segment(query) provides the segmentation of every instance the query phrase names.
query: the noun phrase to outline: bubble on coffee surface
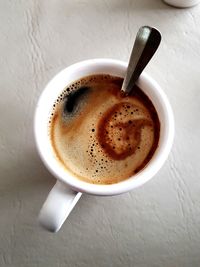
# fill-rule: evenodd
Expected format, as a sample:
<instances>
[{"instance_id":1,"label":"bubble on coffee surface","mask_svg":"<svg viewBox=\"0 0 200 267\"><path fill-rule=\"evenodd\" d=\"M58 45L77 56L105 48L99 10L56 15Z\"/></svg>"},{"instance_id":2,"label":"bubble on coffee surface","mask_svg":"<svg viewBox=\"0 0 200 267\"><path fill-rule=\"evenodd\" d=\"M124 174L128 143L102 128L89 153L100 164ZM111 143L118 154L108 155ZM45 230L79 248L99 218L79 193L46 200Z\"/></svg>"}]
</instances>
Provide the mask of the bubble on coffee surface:
<instances>
[{"instance_id":1,"label":"bubble on coffee surface","mask_svg":"<svg viewBox=\"0 0 200 267\"><path fill-rule=\"evenodd\" d=\"M80 179L92 183L108 184L115 183L128 178L133 174L141 170L151 158L158 144L158 139L155 141L155 132L159 132L159 122L157 114L151 102L147 99L144 101L140 99L140 94L144 95L139 88L136 88L136 95L122 96L120 91L122 82L122 78L106 75L95 75L81 79L67 87L61 94L54 105L52 115L50 121L50 132L51 140L55 153L62 165ZM152 115L157 119L156 124L152 118Z\"/></svg>"}]
</instances>

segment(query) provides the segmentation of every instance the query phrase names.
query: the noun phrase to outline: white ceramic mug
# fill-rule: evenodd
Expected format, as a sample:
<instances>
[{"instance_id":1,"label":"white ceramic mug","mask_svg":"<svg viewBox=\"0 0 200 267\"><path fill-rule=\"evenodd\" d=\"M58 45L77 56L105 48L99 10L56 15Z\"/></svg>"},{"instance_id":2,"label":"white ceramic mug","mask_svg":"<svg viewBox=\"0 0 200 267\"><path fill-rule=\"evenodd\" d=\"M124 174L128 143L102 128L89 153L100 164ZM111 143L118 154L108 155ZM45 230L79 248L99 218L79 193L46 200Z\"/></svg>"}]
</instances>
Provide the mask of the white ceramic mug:
<instances>
[{"instance_id":1,"label":"white ceramic mug","mask_svg":"<svg viewBox=\"0 0 200 267\"><path fill-rule=\"evenodd\" d=\"M128 64L121 61L109 59L93 59L77 63L66 68L56 75L46 86L39 99L36 109L34 124L35 138L40 157L47 168L57 179L56 184L50 192L40 212L39 217L40 224L47 229L53 232L58 231L69 214L83 193L105 196L108 195L115 195L127 192L144 184L154 176L162 166L167 158L172 145L174 134L174 120L172 110L168 100L165 94L157 83L153 79L143 72L138 81L138 85L152 101L158 113L161 125L159 145L155 153L149 163L138 173L128 179L115 184L105 185L91 184L80 180L61 166L61 164L57 159L53 151L48 133L48 123L52 108L55 101L64 88L72 82L88 75L99 74L107 74L124 77Z\"/></svg>"},{"instance_id":2,"label":"white ceramic mug","mask_svg":"<svg viewBox=\"0 0 200 267\"><path fill-rule=\"evenodd\" d=\"M200 1L200 0L162 0L166 3L172 6L178 7L182 8L191 7L198 4Z\"/></svg>"}]
</instances>

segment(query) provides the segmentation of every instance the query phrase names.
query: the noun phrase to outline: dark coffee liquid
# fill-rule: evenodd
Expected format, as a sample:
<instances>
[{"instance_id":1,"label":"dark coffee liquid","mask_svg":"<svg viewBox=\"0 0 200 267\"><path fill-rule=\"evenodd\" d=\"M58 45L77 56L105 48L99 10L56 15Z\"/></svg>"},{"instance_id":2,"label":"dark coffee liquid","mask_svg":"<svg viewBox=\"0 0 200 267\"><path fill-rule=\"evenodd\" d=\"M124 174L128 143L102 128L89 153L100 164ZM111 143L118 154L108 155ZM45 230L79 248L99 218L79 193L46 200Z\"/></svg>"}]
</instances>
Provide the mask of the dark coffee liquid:
<instances>
[{"instance_id":1,"label":"dark coffee liquid","mask_svg":"<svg viewBox=\"0 0 200 267\"><path fill-rule=\"evenodd\" d=\"M156 111L150 99L136 85L129 96L124 95L120 90L123 82L123 78L106 75L93 75L81 79L68 86L61 94L54 105L52 115L50 119L50 136L53 149L57 158L64 167L80 179L90 183L99 184L112 184L127 179L145 167L152 157L158 145L160 129L160 122Z\"/></svg>"}]
</instances>

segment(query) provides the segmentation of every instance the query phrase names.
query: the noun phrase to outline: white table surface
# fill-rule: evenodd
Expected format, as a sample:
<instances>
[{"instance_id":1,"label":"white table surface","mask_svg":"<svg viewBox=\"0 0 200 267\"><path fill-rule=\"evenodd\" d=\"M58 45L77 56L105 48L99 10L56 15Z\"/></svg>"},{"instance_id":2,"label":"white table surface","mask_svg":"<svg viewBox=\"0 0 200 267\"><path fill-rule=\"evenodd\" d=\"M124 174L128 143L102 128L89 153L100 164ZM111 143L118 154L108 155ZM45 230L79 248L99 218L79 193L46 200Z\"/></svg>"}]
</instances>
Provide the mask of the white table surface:
<instances>
[{"instance_id":1,"label":"white table surface","mask_svg":"<svg viewBox=\"0 0 200 267\"><path fill-rule=\"evenodd\" d=\"M128 266L141 267L200 267L200 141L200 5L189 9L176 9L168 6L158 0L50 0L31 0L11 1L0 0L0 7L0 211L0 266L16 267L60 267L64 266L75 267L108 267ZM37 216L40 208L55 180L43 166L36 151L33 134L33 117L35 106L39 96L47 82L59 71L70 64L89 58L107 57L127 61L137 30L142 25L156 26L162 32L163 40L159 50L147 68L146 71L156 79L168 96L174 110L176 125L176 135L174 145L168 161L156 177L142 187L123 195L112 197L96 197L84 195L60 231L56 234L49 233L38 227Z\"/></svg>"}]
</instances>

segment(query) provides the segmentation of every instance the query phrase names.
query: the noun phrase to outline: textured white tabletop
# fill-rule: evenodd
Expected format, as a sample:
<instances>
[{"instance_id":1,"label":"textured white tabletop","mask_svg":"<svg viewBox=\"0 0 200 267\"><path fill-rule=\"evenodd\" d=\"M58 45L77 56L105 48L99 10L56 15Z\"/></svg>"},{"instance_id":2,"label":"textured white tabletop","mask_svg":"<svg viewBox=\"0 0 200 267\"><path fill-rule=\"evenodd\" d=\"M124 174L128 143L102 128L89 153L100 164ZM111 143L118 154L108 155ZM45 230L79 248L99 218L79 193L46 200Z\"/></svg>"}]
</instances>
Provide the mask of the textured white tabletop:
<instances>
[{"instance_id":1,"label":"textured white tabletop","mask_svg":"<svg viewBox=\"0 0 200 267\"><path fill-rule=\"evenodd\" d=\"M75 267L108 267L128 266L141 267L200 267L200 141L200 5L189 9L176 9L168 6L157 0L72 0L34 0L8 1L0 0L0 7L0 167L0 267L60 267L64 266ZM168 96L174 110L176 125L176 136L172 152L166 164L153 180L136 190L123 195L112 197L96 197L84 195L69 217L60 231L56 234L49 233L38 227L37 218L39 210L55 180L43 166L36 151L33 134L33 117L35 106L39 96L47 82L60 70L73 63L89 58L106 57L127 61L137 30L142 25L156 26L162 32L163 38L161 46L146 70L151 75L157 80Z\"/></svg>"}]
</instances>

